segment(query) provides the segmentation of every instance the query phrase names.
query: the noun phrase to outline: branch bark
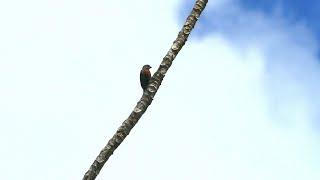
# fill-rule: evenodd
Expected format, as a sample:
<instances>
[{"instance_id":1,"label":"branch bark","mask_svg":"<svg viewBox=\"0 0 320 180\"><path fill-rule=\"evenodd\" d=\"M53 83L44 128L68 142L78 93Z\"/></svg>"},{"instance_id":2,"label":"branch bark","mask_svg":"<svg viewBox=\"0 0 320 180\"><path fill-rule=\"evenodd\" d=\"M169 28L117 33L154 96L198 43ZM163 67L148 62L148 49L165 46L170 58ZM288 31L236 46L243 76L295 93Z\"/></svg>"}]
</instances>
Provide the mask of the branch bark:
<instances>
[{"instance_id":1,"label":"branch bark","mask_svg":"<svg viewBox=\"0 0 320 180\"><path fill-rule=\"evenodd\" d=\"M197 0L189 16L188 16L184 25L173 44L163 59L159 67L152 77L149 84L147 88L144 92L141 98L130 115L122 124L118 129L112 138L108 141L107 145L103 148L88 170L84 175L83 180L94 180L99 173L103 166L118 146L119 146L147 109L151 103L157 91L158 90L165 75L179 51L181 50L187 40L188 37L205 7L208 1L209 0Z\"/></svg>"}]
</instances>

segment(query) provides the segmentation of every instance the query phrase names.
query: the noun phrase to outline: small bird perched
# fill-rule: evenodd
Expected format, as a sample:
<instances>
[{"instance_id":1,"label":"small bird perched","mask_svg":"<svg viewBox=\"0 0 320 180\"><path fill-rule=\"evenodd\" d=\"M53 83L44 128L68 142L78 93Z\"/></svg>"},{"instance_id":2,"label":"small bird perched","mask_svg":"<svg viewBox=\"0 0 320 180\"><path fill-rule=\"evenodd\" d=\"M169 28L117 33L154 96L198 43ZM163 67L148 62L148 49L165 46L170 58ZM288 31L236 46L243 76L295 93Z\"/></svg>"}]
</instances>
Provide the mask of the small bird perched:
<instances>
[{"instance_id":1,"label":"small bird perched","mask_svg":"<svg viewBox=\"0 0 320 180\"><path fill-rule=\"evenodd\" d=\"M151 74L149 70L151 67L151 66L147 64L148 65L144 65L141 70L140 73L140 83L143 90L145 91L148 85L151 78Z\"/></svg>"}]
</instances>

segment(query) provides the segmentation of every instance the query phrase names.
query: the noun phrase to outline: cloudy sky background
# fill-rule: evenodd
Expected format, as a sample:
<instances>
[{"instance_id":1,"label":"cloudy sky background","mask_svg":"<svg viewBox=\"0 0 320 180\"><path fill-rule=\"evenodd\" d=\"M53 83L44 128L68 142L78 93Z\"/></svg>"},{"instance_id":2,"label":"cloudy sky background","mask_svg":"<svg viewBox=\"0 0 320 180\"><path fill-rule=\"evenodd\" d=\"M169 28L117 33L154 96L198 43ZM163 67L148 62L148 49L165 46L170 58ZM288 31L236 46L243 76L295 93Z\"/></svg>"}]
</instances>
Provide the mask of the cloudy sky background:
<instances>
[{"instance_id":1,"label":"cloudy sky background","mask_svg":"<svg viewBox=\"0 0 320 180\"><path fill-rule=\"evenodd\" d=\"M300 2L291 0L257 2L250 0L211 0L189 40L174 62L152 104L129 136L110 159L96 179L162 179L277 180L320 180L320 110L320 95L319 22L320 3L314 0ZM0 2L0 140L2 144L0 150L0 165L1 179L12 180L28 179L33 180L58 180L80 179L103 147L124 119L129 115L142 93L139 82L139 71L142 65L147 63L156 68L174 40L193 4L192 0L118 1L101 0L85 1L66 0L45 1L33 0L29 1L14 0Z\"/></svg>"}]
</instances>

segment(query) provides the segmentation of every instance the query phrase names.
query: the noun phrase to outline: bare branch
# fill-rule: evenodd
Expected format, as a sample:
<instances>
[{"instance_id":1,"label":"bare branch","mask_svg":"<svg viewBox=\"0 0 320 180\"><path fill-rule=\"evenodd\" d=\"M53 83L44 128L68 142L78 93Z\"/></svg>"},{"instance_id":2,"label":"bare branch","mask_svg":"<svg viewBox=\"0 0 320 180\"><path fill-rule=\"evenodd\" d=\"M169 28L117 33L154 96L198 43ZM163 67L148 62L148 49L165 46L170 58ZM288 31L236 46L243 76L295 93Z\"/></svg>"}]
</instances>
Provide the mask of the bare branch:
<instances>
[{"instance_id":1,"label":"bare branch","mask_svg":"<svg viewBox=\"0 0 320 180\"><path fill-rule=\"evenodd\" d=\"M162 61L159 67L152 77L146 91L144 91L143 95L128 118L124 121L112 138L108 141L107 145L103 148L89 169L84 175L83 180L94 180L99 173L103 166L118 146L119 146L147 109L151 103L157 91L158 90L165 75L172 63L178 53L184 45L191 31L194 27L197 20L207 4L208 0L197 0L193 8L191 14L187 18L185 23L181 31L179 32L178 36Z\"/></svg>"}]
</instances>

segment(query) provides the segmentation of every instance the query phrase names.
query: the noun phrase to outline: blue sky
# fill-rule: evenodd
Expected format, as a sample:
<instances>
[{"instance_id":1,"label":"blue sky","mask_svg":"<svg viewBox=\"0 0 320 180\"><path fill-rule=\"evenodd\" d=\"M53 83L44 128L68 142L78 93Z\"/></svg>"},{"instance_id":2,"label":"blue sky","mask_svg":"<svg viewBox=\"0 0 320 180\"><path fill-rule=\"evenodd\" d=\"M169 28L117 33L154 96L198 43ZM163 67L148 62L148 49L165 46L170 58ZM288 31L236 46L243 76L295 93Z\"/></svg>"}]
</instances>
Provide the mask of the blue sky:
<instances>
[{"instance_id":1,"label":"blue sky","mask_svg":"<svg viewBox=\"0 0 320 180\"><path fill-rule=\"evenodd\" d=\"M281 3L275 11L250 6L251 1L244 4L236 0L211 0L190 38L170 68L152 104L128 137L112 156L97 179L122 179L159 180L168 179L271 180L320 180L320 135L319 131L320 83L319 45L314 20L308 14L304 17L302 11L295 11L297 4L287 3L283 10ZM142 93L139 81L139 70L145 64L151 64L153 73L159 64L181 28L186 12L190 12L193 1L169 0L148 0L126 1L98 0L87 1L71 0L37 1L12 0L0 2L0 97L0 140L2 144L0 152L2 179L63 180L80 179L101 149L133 109Z\"/></svg>"},{"instance_id":2,"label":"blue sky","mask_svg":"<svg viewBox=\"0 0 320 180\"><path fill-rule=\"evenodd\" d=\"M255 52L257 57L253 56L255 60L250 62L244 57L238 59L238 61L247 63L252 65L250 69L256 69L259 78L259 83L262 87L262 97L266 99L267 103L262 103L267 106L268 118L276 127L280 128L283 133L288 135L287 138L293 141L301 136L293 136L287 134L289 131L299 132L305 127L309 127L306 133L315 133L318 140L319 138L319 123L320 111L318 110L320 93L318 92L319 86L320 69L319 62L319 24L317 20L319 19L320 2L312 1L237 1L231 0L227 1L214 1L207 7L206 12L200 21L198 25L192 40L200 41L209 37L222 37L231 44L230 46L244 52ZM317 179L318 175L315 177L307 177L299 167L293 171L298 172L295 176L286 174L291 171L289 169L287 173L283 173L283 179L289 179L293 178L300 179ZM190 10L186 8L192 6L192 1L188 2L180 7L179 22L182 23L185 16ZM283 166L290 167L289 162L299 160L293 156L287 159L288 164L284 163ZM319 163L319 155L313 155L315 165ZM295 155L306 158L306 154ZM267 153L266 156L272 159L272 155ZM266 169L273 171L271 166ZM285 154L281 154L280 157L284 158ZM301 163L305 166L310 163ZM219 59L216 61L224 61L224 59ZM210 67L205 69L210 72ZM277 165L277 160L272 162ZM292 147L293 149L298 150L299 148ZM278 148L279 144L273 147ZM250 93L256 93L254 90Z\"/></svg>"},{"instance_id":3,"label":"blue sky","mask_svg":"<svg viewBox=\"0 0 320 180\"><path fill-rule=\"evenodd\" d=\"M320 2L316 0L298 1L300 0L276 0L262 1L244 0L240 0L241 5L245 8L250 10L254 10L261 11L267 14L272 15L276 11L280 11L280 13L293 23L301 21L305 23L317 36L318 40L319 39L320 31L320 26L318 22L318 20L320 17Z\"/></svg>"},{"instance_id":4,"label":"blue sky","mask_svg":"<svg viewBox=\"0 0 320 180\"><path fill-rule=\"evenodd\" d=\"M237 4L246 11L253 11L265 14L267 16L280 16L286 19L287 23L290 24L302 23L308 28L309 28L316 37L319 42L320 38L320 25L318 21L320 17L320 2L316 0L308 0L304 1L296 0L265 0L261 1L249 0L237 0L232 2ZM182 3L185 3L181 9L180 17L180 21L183 21L183 17L189 12L189 9L192 5L192 1L185 1ZM209 12L199 21L204 24L209 23L206 18L216 18L210 15L214 14ZM211 28L203 28L202 30L200 29L196 30L202 34L205 32L209 32L215 30ZM223 2L222 0L217 2Z\"/></svg>"}]
</instances>

